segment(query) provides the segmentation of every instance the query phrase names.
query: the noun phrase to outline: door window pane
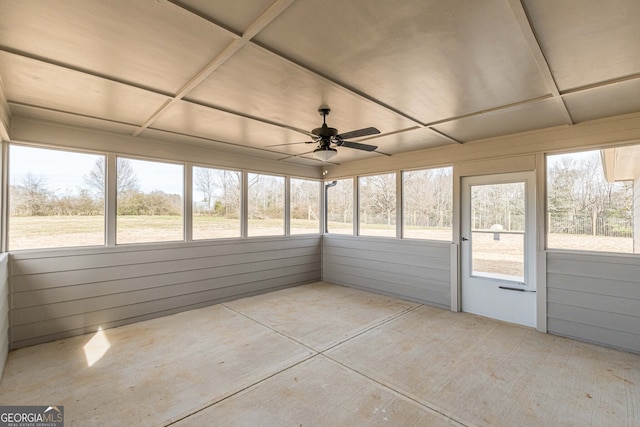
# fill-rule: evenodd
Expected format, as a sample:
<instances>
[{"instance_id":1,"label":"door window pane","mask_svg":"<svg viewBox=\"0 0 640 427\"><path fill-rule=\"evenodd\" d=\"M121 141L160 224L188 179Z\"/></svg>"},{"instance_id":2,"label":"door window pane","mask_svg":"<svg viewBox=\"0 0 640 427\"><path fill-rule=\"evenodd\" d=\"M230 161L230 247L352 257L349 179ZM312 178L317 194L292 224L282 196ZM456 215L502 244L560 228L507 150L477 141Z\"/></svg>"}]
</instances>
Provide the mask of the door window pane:
<instances>
[{"instance_id":1,"label":"door window pane","mask_svg":"<svg viewBox=\"0 0 640 427\"><path fill-rule=\"evenodd\" d=\"M173 241L183 240L183 165L118 157L117 163L117 244L130 243Z\"/></svg>"},{"instance_id":2,"label":"door window pane","mask_svg":"<svg viewBox=\"0 0 640 427\"><path fill-rule=\"evenodd\" d=\"M396 237L396 173L363 177L359 177L359 234L362 235Z\"/></svg>"},{"instance_id":3,"label":"door window pane","mask_svg":"<svg viewBox=\"0 0 640 427\"><path fill-rule=\"evenodd\" d=\"M9 159L9 222L8 245L10 250L99 245L104 245L105 157L101 155L10 145Z\"/></svg>"},{"instance_id":4,"label":"door window pane","mask_svg":"<svg viewBox=\"0 0 640 427\"><path fill-rule=\"evenodd\" d=\"M320 181L297 179L292 178L290 181L290 234L320 233L320 225L319 221L320 215Z\"/></svg>"},{"instance_id":5,"label":"door window pane","mask_svg":"<svg viewBox=\"0 0 640 427\"><path fill-rule=\"evenodd\" d=\"M277 176L249 173L248 176L248 236L284 235L284 213L285 179L281 176Z\"/></svg>"},{"instance_id":6,"label":"door window pane","mask_svg":"<svg viewBox=\"0 0 640 427\"><path fill-rule=\"evenodd\" d=\"M471 256L472 276L487 277L524 282L525 236L525 182L503 184L477 185L471 186L471 234L470 243L472 250Z\"/></svg>"},{"instance_id":7,"label":"door window pane","mask_svg":"<svg viewBox=\"0 0 640 427\"><path fill-rule=\"evenodd\" d=\"M193 167L193 206L192 235L194 240L201 239L240 237L241 233L240 207L242 186L241 181L242 172L200 167Z\"/></svg>"},{"instance_id":8,"label":"door window pane","mask_svg":"<svg viewBox=\"0 0 640 427\"><path fill-rule=\"evenodd\" d=\"M452 241L452 207L453 203L452 192L453 183L451 166L443 168L406 171L402 173L403 203L403 237Z\"/></svg>"},{"instance_id":9,"label":"door window pane","mask_svg":"<svg viewBox=\"0 0 640 427\"><path fill-rule=\"evenodd\" d=\"M328 232L334 234L353 234L353 179L342 179L336 181L336 185L328 188L327 195L327 220Z\"/></svg>"}]
</instances>

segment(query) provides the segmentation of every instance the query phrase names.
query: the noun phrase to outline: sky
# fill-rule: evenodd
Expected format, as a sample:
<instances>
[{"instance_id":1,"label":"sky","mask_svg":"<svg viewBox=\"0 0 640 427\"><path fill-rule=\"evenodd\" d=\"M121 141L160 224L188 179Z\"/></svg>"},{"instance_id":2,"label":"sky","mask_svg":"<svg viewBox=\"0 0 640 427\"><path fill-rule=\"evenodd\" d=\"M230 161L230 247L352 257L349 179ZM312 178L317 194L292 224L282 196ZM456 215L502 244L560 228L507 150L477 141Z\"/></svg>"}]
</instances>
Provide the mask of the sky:
<instances>
[{"instance_id":1,"label":"sky","mask_svg":"<svg viewBox=\"0 0 640 427\"><path fill-rule=\"evenodd\" d=\"M10 185L20 185L28 173L41 177L46 177L47 188L59 195L67 193L76 194L79 187L87 187L84 179L94 167L96 159L105 157L99 155L11 145L10 150ZM170 194L182 194L183 167L180 165L150 161L131 159L141 190L145 192L160 190ZM594 150L580 153L570 153L573 158L583 158L594 155ZM563 157L559 155L548 156L548 167L552 165ZM198 199L199 195L193 195Z\"/></svg>"},{"instance_id":2,"label":"sky","mask_svg":"<svg viewBox=\"0 0 640 427\"><path fill-rule=\"evenodd\" d=\"M590 150L592 151L574 152L570 153L562 154L551 155L547 156L547 166L550 167L554 166L556 163L560 162L564 158L569 157L577 161L585 160L593 156L600 156L599 150Z\"/></svg>"},{"instance_id":3,"label":"sky","mask_svg":"<svg viewBox=\"0 0 640 427\"><path fill-rule=\"evenodd\" d=\"M9 156L10 185L20 185L28 173L45 178L47 188L59 195L67 193L77 193L79 187L87 187L84 177L89 175L94 166L97 159L105 157L99 155L19 146L11 144ZM183 166L172 164L131 159L141 190L145 192L160 190L170 194L182 194L183 178Z\"/></svg>"}]
</instances>

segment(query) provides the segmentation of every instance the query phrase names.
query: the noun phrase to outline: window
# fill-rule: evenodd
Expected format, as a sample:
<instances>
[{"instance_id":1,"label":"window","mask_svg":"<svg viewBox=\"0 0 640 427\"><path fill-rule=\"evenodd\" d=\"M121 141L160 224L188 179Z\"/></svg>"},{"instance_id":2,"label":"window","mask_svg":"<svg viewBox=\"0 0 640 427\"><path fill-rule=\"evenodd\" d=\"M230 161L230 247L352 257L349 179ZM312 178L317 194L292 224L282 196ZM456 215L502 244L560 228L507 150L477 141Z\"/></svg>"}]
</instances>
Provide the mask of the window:
<instances>
[{"instance_id":1,"label":"window","mask_svg":"<svg viewBox=\"0 0 640 427\"><path fill-rule=\"evenodd\" d=\"M10 145L9 184L9 227L8 244L10 250L96 245L104 245L105 157L101 155Z\"/></svg>"},{"instance_id":2,"label":"window","mask_svg":"<svg viewBox=\"0 0 640 427\"><path fill-rule=\"evenodd\" d=\"M453 183L451 167L408 171L402 172L403 206L403 237L452 241L452 208L453 200L452 193Z\"/></svg>"},{"instance_id":3,"label":"window","mask_svg":"<svg viewBox=\"0 0 640 427\"><path fill-rule=\"evenodd\" d=\"M633 227L634 211L640 216L640 206L634 206L633 187L638 188L638 180L637 165L634 161L636 153L640 153L640 146L634 146L576 153L547 156L547 226L548 236L547 243L549 248L615 252L634 252L634 238ZM640 246L636 244L636 251L640 251Z\"/></svg>"},{"instance_id":4,"label":"window","mask_svg":"<svg viewBox=\"0 0 640 427\"><path fill-rule=\"evenodd\" d=\"M327 227L329 233L338 234L353 234L353 179L342 179L336 181L336 185L328 188L327 195Z\"/></svg>"},{"instance_id":5,"label":"window","mask_svg":"<svg viewBox=\"0 0 640 427\"><path fill-rule=\"evenodd\" d=\"M242 172L199 167L193 167L193 212L192 231L193 239L204 239L241 237L241 224L240 211L242 187L241 182Z\"/></svg>"},{"instance_id":6,"label":"window","mask_svg":"<svg viewBox=\"0 0 640 427\"><path fill-rule=\"evenodd\" d=\"M359 177L359 235L385 236L396 237L396 173L380 175L363 177Z\"/></svg>"},{"instance_id":7,"label":"window","mask_svg":"<svg viewBox=\"0 0 640 427\"><path fill-rule=\"evenodd\" d=\"M284 235L284 213L285 179L281 176L276 176L248 173L248 236Z\"/></svg>"},{"instance_id":8,"label":"window","mask_svg":"<svg viewBox=\"0 0 640 427\"><path fill-rule=\"evenodd\" d=\"M117 162L117 244L131 243L174 241L183 240L183 166L181 165L118 157Z\"/></svg>"},{"instance_id":9,"label":"window","mask_svg":"<svg viewBox=\"0 0 640 427\"><path fill-rule=\"evenodd\" d=\"M292 178L290 181L290 234L320 233L320 181L297 179Z\"/></svg>"}]
</instances>

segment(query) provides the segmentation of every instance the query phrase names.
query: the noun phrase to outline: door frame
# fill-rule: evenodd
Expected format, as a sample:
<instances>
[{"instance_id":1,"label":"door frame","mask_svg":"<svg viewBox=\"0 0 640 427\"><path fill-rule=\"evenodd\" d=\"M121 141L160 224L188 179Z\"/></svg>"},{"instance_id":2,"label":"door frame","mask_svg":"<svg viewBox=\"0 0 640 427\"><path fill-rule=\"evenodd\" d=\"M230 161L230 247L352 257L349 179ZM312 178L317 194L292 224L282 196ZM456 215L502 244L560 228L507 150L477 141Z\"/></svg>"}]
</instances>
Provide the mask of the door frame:
<instances>
[{"instance_id":1,"label":"door frame","mask_svg":"<svg viewBox=\"0 0 640 427\"><path fill-rule=\"evenodd\" d=\"M546 224L545 220L546 198L546 178L545 174L546 166L544 152L535 155L509 156L497 159L479 160L457 163L453 163L453 241L450 254L451 258L450 292L451 298L451 311L461 312L461 259L460 255L461 229L461 187L462 177L478 175L488 175L504 173L534 171L536 176L535 195L536 204L535 213L536 257L536 330L543 333L547 333L547 282L546 253L545 249L546 241Z\"/></svg>"},{"instance_id":2,"label":"door frame","mask_svg":"<svg viewBox=\"0 0 640 427\"><path fill-rule=\"evenodd\" d=\"M537 296L529 294L536 291L536 233L535 212L536 200L535 195L536 179L534 171L526 171L484 175L476 175L461 177L461 220L460 224L461 238L460 253L461 309L472 306L481 312L494 312L489 317L517 323L516 319L521 319L526 325L535 326L537 315ZM523 282L514 282L508 279L492 278L488 276L474 276L471 271L472 255L471 250L473 243L471 224L471 187L481 185L509 184L510 183L524 183L525 224L524 233L524 261ZM475 294L477 298L482 299L486 298L487 292L500 299L504 305L504 310L494 305L491 309L484 304L472 301L466 303L462 298L463 294ZM520 289L525 293L513 292ZM523 317L524 312L530 313Z\"/></svg>"}]
</instances>

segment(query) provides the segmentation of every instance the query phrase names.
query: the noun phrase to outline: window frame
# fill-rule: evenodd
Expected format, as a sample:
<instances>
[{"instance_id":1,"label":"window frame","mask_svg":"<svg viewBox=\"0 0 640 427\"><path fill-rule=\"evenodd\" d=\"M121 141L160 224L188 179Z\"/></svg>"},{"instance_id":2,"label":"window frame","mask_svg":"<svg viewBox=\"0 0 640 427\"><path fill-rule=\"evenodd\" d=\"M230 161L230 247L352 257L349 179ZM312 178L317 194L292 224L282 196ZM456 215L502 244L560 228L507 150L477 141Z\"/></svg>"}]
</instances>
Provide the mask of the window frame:
<instances>
[{"instance_id":1,"label":"window frame","mask_svg":"<svg viewBox=\"0 0 640 427\"><path fill-rule=\"evenodd\" d=\"M318 179L295 176L287 176L288 186L287 197L288 201L287 208L288 226L286 230L286 235L291 236L296 236L314 234L322 234L323 230L323 220L324 216L323 211L323 188L324 182L322 179ZM291 181L294 180L312 182L316 182L318 186L317 192L318 204L317 208L318 210L318 226L316 231L311 231L303 233L291 233L291 218L292 200Z\"/></svg>"},{"instance_id":2,"label":"window frame","mask_svg":"<svg viewBox=\"0 0 640 427\"><path fill-rule=\"evenodd\" d=\"M356 234L358 237L391 238L398 238L398 233L400 226L398 222L399 214L398 205L400 200L398 191L399 183L398 181L399 171L397 170L382 172L360 175L356 176L356 196L357 204L354 208L356 227ZM393 236L369 234L362 234L361 219L361 211L362 193L361 178L368 178L378 176L383 176L385 175L392 175L395 177L394 182L395 203L394 210L394 223L395 231Z\"/></svg>"},{"instance_id":3,"label":"window frame","mask_svg":"<svg viewBox=\"0 0 640 427\"><path fill-rule=\"evenodd\" d=\"M114 246L146 245L180 243L187 242L187 214L188 208L186 204L189 197L187 197L187 169L191 169L190 164L183 162L162 159L142 156L117 153L111 153L114 158L113 163L114 167L112 171L114 187L111 189L114 194L112 207L115 222L114 225ZM118 242L118 221L117 206L118 202L117 183L117 162L118 158L122 158L137 161L152 163L161 163L178 166L182 166L182 200L181 204L182 232L182 238L175 240L158 240L138 242ZM109 171L106 173L109 175Z\"/></svg>"},{"instance_id":4,"label":"window frame","mask_svg":"<svg viewBox=\"0 0 640 427\"><path fill-rule=\"evenodd\" d=\"M5 184L2 190L3 194L2 203L2 228L1 248L3 252L19 252L38 251L61 250L73 250L93 248L101 248L107 246L108 242L108 226L107 222L108 212L108 199L107 195L108 191L107 174L109 153L104 151L54 145L33 143L17 140L15 141L5 141L2 145L3 149L2 174ZM10 204L11 153L11 146L35 149L64 152L74 154L82 154L100 156L104 158L104 181L103 210L103 244L87 245L62 246L31 248L15 249L11 249L10 244L10 233L11 223Z\"/></svg>"},{"instance_id":5,"label":"window frame","mask_svg":"<svg viewBox=\"0 0 640 427\"><path fill-rule=\"evenodd\" d=\"M289 217L288 213L289 207L289 176L272 173L250 170L245 170L243 174L243 198L245 207L243 211L243 221L244 223L242 237L245 238L281 237L288 236L289 224ZM249 218L249 210L250 206L249 193L249 178L250 174L274 177L283 179L283 204L282 208L283 212L283 225L282 234L268 234L250 235Z\"/></svg>"},{"instance_id":6,"label":"window frame","mask_svg":"<svg viewBox=\"0 0 640 427\"><path fill-rule=\"evenodd\" d=\"M336 235L349 236L347 235L358 236L357 226L358 218L359 218L357 210L358 196L357 197L358 189L358 183L357 176L349 176L351 177L337 178L323 181L323 196L325 186L330 183L336 181L351 181L351 233L332 233ZM328 201L330 197L328 193L323 202L323 212L324 218L323 222L328 222ZM322 234L332 234L331 230L327 233L323 223L322 226Z\"/></svg>"},{"instance_id":7,"label":"window frame","mask_svg":"<svg viewBox=\"0 0 640 427\"><path fill-rule=\"evenodd\" d=\"M454 189L455 185L454 180L454 167L451 163L447 165L443 165L406 169L402 169L400 172L399 178L401 190L400 211L399 221L401 225L401 239L425 241L444 242L453 242L454 222L454 210L455 200ZM405 182L404 178L405 173L434 170L438 169L450 169L451 173L451 215L450 220L451 224L450 231L450 235L448 240L442 239L427 238L408 236L405 235Z\"/></svg>"},{"instance_id":8,"label":"window frame","mask_svg":"<svg viewBox=\"0 0 640 427\"><path fill-rule=\"evenodd\" d=\"M633 180L631 180L632 201L631 205L632 225L631 223L632 237L632 251L628 252L616 251L597 250L580 248L562 248L554 247L549 245L550 224L549 199L550 195L549 174L549 156L553 156L570 155L591 152L598 152L603 150L636 146L640 147L640 142L624 144L615 144L603 146L587 147L576 147L570 149L547 151L541 153L544 161L542 172L542 180L544 187L544 191L542 196L544 201L544 230L542 231L544 238L544 250L554 252L569 252L595 254L599 256L612 256L639 257L640 252L633 252L636 217L635 219L633 199L636 198ZM602 165L602 171L604 174L604 165Z\"/></svg>"},{"instance_id":9,"label":"window frame","mask_svg":"<svg viewBox=\"0 0 640 427\"><path fill-rule=\"evenodd\" d=\"M188 164L190 183L189 202L186 206L190 207L188 234L187 242L207 242L234 239L240 239L246 237L246 234L243 234L243 229L245 206L243 194L244 188L244 183L246 178L245 171L240 168L236 169L225 167L220 167L202 164L194 164ZM194 168L209 169L220 171L237 172L240 178L239 187L240 196L238 202L238 215L239 227L237 236L229 237L218 237L196 238L193 236L194 224L194 217L193 206L195 202L193 188L195 184L194 172Z\"/></svg>"}]
</instances>

